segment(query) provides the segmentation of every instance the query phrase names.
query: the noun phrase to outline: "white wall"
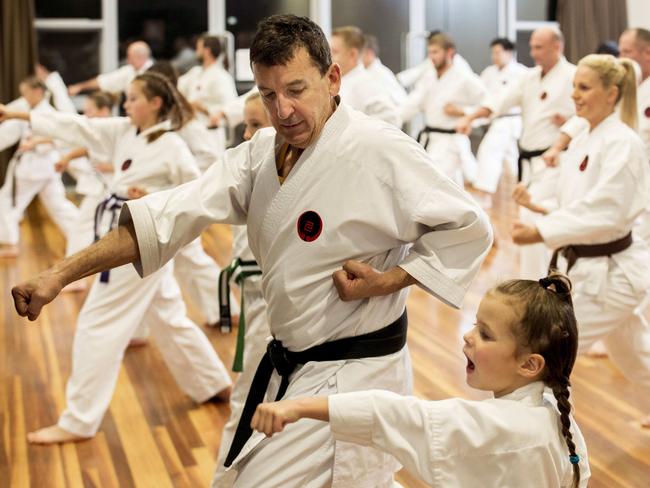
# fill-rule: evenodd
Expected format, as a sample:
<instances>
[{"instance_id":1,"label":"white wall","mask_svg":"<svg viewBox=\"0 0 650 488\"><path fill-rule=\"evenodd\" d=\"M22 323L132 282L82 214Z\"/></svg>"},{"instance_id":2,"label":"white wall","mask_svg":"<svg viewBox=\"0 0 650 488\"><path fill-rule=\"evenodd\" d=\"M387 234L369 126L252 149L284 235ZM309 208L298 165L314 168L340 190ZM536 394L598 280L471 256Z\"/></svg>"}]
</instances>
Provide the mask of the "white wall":
<instances>
[{"instance_id":1,"label":"white wall","mask_svg":"<svg viewBox=\"0 0 650 488\"><path fill-rule=\"evenodd\" d=\"M650 1L646 0L627 0L628 22L629 27L633 28L640 27L650 30Z\"/></svg>"}]
</instances>

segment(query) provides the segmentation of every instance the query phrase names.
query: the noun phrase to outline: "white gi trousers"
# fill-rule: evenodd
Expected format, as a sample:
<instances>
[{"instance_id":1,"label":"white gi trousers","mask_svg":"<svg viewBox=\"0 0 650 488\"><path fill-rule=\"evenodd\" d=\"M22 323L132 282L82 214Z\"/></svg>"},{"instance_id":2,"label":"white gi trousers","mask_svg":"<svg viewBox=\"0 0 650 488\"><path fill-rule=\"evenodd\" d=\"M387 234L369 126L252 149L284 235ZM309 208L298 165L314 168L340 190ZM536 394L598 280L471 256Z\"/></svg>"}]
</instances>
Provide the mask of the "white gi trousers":
<instances>
[{"instance_id":1,"label":"white gi trousers","mask_svg":"<svg viewBox=\"0 0 650 488\"><path fill-rule=\"evenodd\" d=\"M66 255L71 255L89 246L94 242L95 228L95 215L96 209L103 199L103 196L91 195L86 195L83 198L79 207L79 214L76 221L72 225L73 229L67 243Z\"/></svg>"},{"instance_id":2,"label":"white gi trousers","mask_svg":"<svg viewBox=\"0 0 650 488\"><path fill-rule=\"evenodd\" d=\"M521 118L517 116L507 116L494 119L481 142L477 152L477 162L478 166L476 179L473 185L476 189L492 194L496 192L502 172L504 161L508 163L512 174L516 174L516 163L518 156L517 141L521 133Z\"/></svg>"},{"instance_id":3,"label":"white gi trousers","mask_svg":"<svg viewBox=\"0 0 650 488\"><path fill-rule=\"evenodd\" d=\"M328 423L311 420L304 420L286 426L283 432L274 435L271 443L263 434L255 432L232 465L238 472L234 488L264 487L272 488L392 488L396 485L392 475L402 467L394 458L373 448L334 440ZM375 388L386 389L404 395L412 394L412 383L410 359L407 345L401 351L384 357L353 360L309 363L299 367L291 376L289 386L284 398L288 399L309 396L326 396L333 393L360 390L370 384ZM273 401L280 384L280 376L274 371L265 401Z\"/></svg>"},{"instance_id":4,"label":"white gi trousers","mask_svg":"<svg viewBox=\"0 0 650 488\"><path fill-rule=\"evenodd\" d=\"M468 137L461 134L450 134L430 132L428 134L427 152L431 155L438 169L462 188L465 180L469 182L473 181L476 175L477 162L471 151L471 145Z\"/></svg>"},{"instance_id":5,"label":"white gi trousers","mask_svg":"<svg viewBox=\"0 0 650 488\"><path fill-rule=\"evenodd\" d=\"M233 486L236 470L225 471L224 463L238 424L241 413L259 362L264 354L271 335L268 324L266 313L266 303L261 292L261 275L246 278L243 291L244 296L245 336L243 363L243 370L235 381L230 400L231 413L222 433L215 472L211 488L229 488Z\"/></svg>"},{"instance_id":6,"label":"white gi trousers","mask_svg":"<svg viewBox=\"0 0 650 488\"><path fill-rule=\"evenodd\" d=\"M646 390L650 390L650 326L640 315L638 309L647 292L635 290L628 278L613 259L609 259L609 266L604 290L597 294L587 294L577 286L573 294L573 302L579 330L579 353L585 353L596 340L602 339L612 361L628 379L643 386ZM580 278L580 270L576 265L568 275L575 284ZM589 258L583 258L586 262Z\"/></svg>"},{"instance_id":7,"label":"white gi trousers","mask_svg":"<svg viewBox=\"0 0 650 488\"><path fill-rule=\"evenodd\" d=\"M533 202L543 202L555 197L559 168L548 168L540 156L528 161L522 161L522 180L528 187ZM519 278L537 280L547 275L548 268L552 253L544 243L520 246L520 263ZM519 206L519 220L525 224L535 225L541 215Z\"/></svg>"},{"instance_id":8,"label":"white gi trousers","mask_svg":"<svg viewBox=\"0 0 650 488\"><path fill-rule=\"evenodd\" d=\"M0 190L0 243L13 245L17 245L19 241L19 225L24 212L33 199L37 196L54 222L69 241L75 223L78 219L79 211L75 205L66 198L64 185L59 174L44 179L27 179L16 176L15 205L12 205L12 185L15 165L11 164L7 172L5 183Z\"/></svg>"},{"instance_id":9,"label":"white gi trousers","mask_svg":"<svg viewBox=\"0 0 650 488\"><path fill-rule=\"evenodd\" d=\"M186 315L186 309L173 274L172 265L168 264L148 277L141 279L131 264L111 270L108 284L96 279L79 314L73 349L72 372L67 384L66 395L67 407L60 417L58 425L66 431L85 437L93 436L99 428L104 414L109 405L116 383L122 358L129 341L138 325L144 321L150 326L152 335L166 363L181 389L196 402L204 402L231 384L229 374L205 335Z\"/></svg>"},{"instance_id":10,"label":"white gi trousers","mask_svg":"<svg viewBox=\"0 0 650 488\"><path fill-rule=\"evenodd\" d=\"M174 258L174 274L184 292L190 296L195 304L204 315L207 323L213 324L219 321L219 295L218 291L220 268L214 260L203 250L200 237L182 248Z\"/></svg>"}]
</instances>

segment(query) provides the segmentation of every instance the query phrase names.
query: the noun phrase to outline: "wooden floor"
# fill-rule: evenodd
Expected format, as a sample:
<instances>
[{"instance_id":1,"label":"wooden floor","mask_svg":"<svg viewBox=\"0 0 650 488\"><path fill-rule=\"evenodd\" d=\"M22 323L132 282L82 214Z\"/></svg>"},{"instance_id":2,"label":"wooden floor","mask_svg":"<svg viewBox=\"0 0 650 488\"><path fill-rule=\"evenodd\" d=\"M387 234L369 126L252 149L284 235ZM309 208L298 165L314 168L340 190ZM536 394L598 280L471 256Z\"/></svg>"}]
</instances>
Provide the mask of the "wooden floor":
<instances>
[{"instance_id":1,"label":"wooden floor","mask_svg":"<svg viewBox=\"0 0 650 488\"><path fill-rule=\"evenodd\" d=\"M0 261L0 283L2 290L0 333L0 487L194 487L209 486L221 429L229 413L227 406L197 405L181 393L153 345L128 350L113 400L98 435L90 441L53 447L30 446L26 442L26 432L55 422L65 403L65 383L70 371L71 347L76 317L84 294L67 294L56 299L34 324L15 316L9 293L12 284L32 276L61 258L64 244L60 234L38 208L32 208L21 229L22 238L20 259ZM573 376L573 394L578 420L588 444L593 476L590 486L596 488L641 488L650 486L650 430L642 430L636 422L650 406L650 395L624 379L607 359L579 358ZM464 382L465 361L461 354L462 334L471 327L478 302L484 291L500 280L514 275L518 251L507 238L507 229L515 209L506 197L509 190L507 183L501 190L492 212L500 246L487 259L465 302L462 311L455 311L415 288L409 302L409 345L413 361L416 394L427 399L440 399L452 396L480 399L487 395L470 389ZM226 226L215 226L204 234L204 246L222 266L229 259L230 233ZM203 329L226 364L231 362L235 334L223 335L215 329ZM403 471L398 478L405 487L427 486ZM190 305L190 314L199 324L202 316Z\"/></svg>"}]
</instances>

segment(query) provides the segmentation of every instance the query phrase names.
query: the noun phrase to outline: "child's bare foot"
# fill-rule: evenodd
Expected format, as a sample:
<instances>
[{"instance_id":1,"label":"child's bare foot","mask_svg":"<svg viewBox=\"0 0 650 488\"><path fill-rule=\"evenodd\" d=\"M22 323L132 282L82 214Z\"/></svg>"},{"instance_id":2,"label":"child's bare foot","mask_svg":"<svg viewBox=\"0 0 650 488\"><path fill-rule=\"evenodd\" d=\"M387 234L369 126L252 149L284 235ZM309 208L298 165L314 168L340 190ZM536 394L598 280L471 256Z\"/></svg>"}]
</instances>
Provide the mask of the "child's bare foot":
<instances>
[{"instance_id":1,"label":"child's bare foot","mask_svg":"<svg viewBox=\"0 0 650 488\"><path fill-rule=\"evenodd\" d=\"M81 441L89 439L89 437L84 437L73 434L64 430L57 425L52 425L27 434L27 439L29 443L33 444L48 445L60 443Z\"/></svg>"},{"instance_id":2,"label":"child's bare foot","mask_svg":"<svg viewBox=\"0 0 650 488\"><path fill-rule=\"evenodd\" d=\"M607 349L605 345L602 341L598 341L593 344L587 352L586 355L593 358L604 358L608 357L608 353Z\"/></svg>"},{"instance_id":3,"label":"child's bare foot","mask_svg":"<svg viewBox=\"0 0 650 488\"><path fill-rule=\"evenodd\" d=\"M642 428L645 428L650 429L650 415L648 415L642 419L640 423L641 423Z\"/></svg>"}]
</instances>

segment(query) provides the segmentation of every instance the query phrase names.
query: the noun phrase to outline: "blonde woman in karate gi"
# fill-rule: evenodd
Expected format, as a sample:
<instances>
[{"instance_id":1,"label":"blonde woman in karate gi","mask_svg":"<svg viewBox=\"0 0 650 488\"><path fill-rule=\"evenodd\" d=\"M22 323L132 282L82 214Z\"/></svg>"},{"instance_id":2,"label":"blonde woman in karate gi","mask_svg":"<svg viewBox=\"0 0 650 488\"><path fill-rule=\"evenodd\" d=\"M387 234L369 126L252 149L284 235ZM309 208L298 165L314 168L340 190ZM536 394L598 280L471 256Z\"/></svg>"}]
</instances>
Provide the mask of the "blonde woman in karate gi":
<instances>
[{"instance_id":1,"label":"blonde woman in karate gi","mask_svg":"<svg viewBox=\"0 0 650 488\"><path fill-rule=\"evenodd\" d=\"M59 159L59 152L51 138L34 137L28 125L23 120L4 121L0 126L0 151L20 142L20 147L12 159L6 174L5 182L0 191L0 257L16 257L19 251L18 244L20 235L19 224L28 205L37 195L55 223L61 230L69 243L72 237L73 225L78 219L79 212L76 206L65 197L65 189L60 176L55 170L55 164ZM54 114L55 110L46 99L47 90L43 82L34 77L29 77L22 81L19 86L23 101L18 101L13 105L28 108L32 113L47 114Z\"/></svg>"},{"instance_id":2,"label":"blonde woman in karate gi","mask_svg":"<svg viewBox=\"0 0 650 488\"><path fill-rule=\"evenodd\" d=\"M542 242L555 251L551 266L567 272L575 284L574 302L580 330L579 353L585 353L596 340L603 339L612 360L626 376L645 389L650 391L650 331L635 311L644 298L650 283L649 257L646 243L632 232L635 221L644 210L650 188L650 175L642 141L636 133L636 81L632 61L625 59L619 60L610 55L589 55L580 61L575 77L573 94L577 115L587 120L590 129L573 138L568 149L561 159L556 201L533 202L526 188L518 187L514 195L519 204L542 215L534 226L515 222L512 232L513 240L520 245ZM644 426L650 427L650 415L641 421ZM620 116L614 111L620 102Z\"/></svg>"},{"instance_id":3,"label":"blonde woman in karate gi","mask_svg":"<svg viewBox=\"0 0 650 488\"><path fill-rule=\"evenodd\" d=\"M229 275L241 285L242 305L240 315L237 346L233 370L241 372L234 385L230 401L231 414L222 432L216 470L212 484L213 488L230 488L233 484L236 472L233 470L225 472L224 462L233 438L247 394L257 366L265 351L271 336L266 314L267 306L261 291L261 271L258 265L253 263L255 259L248 243L248 234L246 225L232 226L233 234L233 254L236 264ZM244 106L245 140L250 140L258 130L271 125L259 92L254 92L248 96Z\"/></svg>"},{"instance_id":4,"label":"blonde woman in karate gi","mask_svg":"<svg viewBox=\"0 0 650 488\"><path fill-rule=\"evenodd\" d=\"M429 401L379 390L358 392L289 400L259 405L252 422L255 429L269 436L284 429L285 425L307 418L329 422L335 439L375 447L393 455L408 469L433 487L449 488L500 487L586 487L590 476L586 447L580 430L570 414L570 375L577 355L578 331L571 300L569 280L559 273L539 280L511 280L498 285L484 296L477 311L475 327L464 335L463 353L467 357L466 380L471 387L493 392L495 398L482 401L471 401L455 398L439 401Z\"/></svg>"},{"instance_id":5,"label":"blonde woman in karate gi","mask_svg":"<svg viewBox=\"0 0 650 488\"><path fill-rule=\"evenodd\" d=\"M186 315L186 309L170 263L142 281L132 266L117 267L95 281L80 312L73 346L73 365L66 392L67 407L56 424L28 434L28 442L46 444L85 439L94 436L108 407L116 383L122 356L135 330L143 320L151 324L151 333L179 386L198 404L216 397L222 401L229 398L231 380L226 369L203 333ZM49 134L109 155L115 166L112 188L114 194L105 201L105 212L98 212L98 228L106 220L112 220L124 200L179 185L197 177L199 172L193 157L186 145L174 131L182 124L184 115L175 91L167 79L155 72L137 76L130 86L125 107L128 118L91 119L67 114L52 114L46 117L38 114L12 113L0 105L0 119L17 118L30 121L34 132Z\"/></svg>"}]
</instances>

